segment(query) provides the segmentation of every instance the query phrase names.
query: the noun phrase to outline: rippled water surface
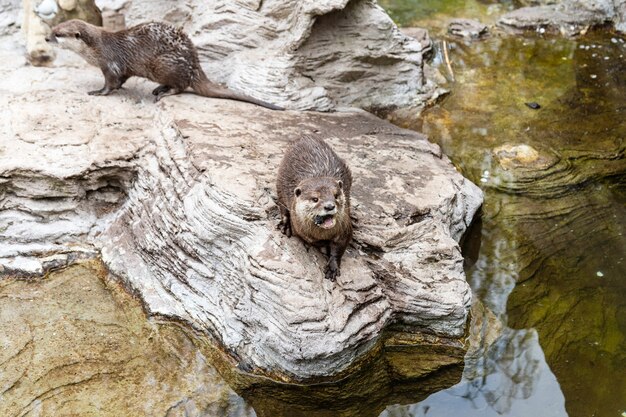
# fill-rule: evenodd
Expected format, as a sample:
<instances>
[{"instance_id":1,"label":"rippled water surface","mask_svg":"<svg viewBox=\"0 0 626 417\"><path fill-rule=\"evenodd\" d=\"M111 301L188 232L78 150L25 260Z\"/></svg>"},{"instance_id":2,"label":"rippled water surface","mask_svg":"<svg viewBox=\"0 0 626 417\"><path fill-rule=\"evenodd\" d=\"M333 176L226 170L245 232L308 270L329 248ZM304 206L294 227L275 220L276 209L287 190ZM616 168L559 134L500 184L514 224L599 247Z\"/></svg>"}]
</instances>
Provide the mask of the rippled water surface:
<instances>
[{"instance_id":1,"label":"rippled water surface","mask_svg":"<svg viewBox=\"0 0 626 417\"><path fill-rule=\"evenodd\" d=\"M467 266L468 278L477 297L505 323L501 335L487 352L479 358L468 358L462 382L415 405L389 407L383 416L626 416L626 159L626 43L623 35L602 31L573 40L550 38L493 36L486 40L472 43L444 37L445 16L480 17L492 7L508 7L471 2L441 2L411 17L409 8L418 1L382 1L405 24L424 24L440 34L433 63L447 79L451 93L439 104L428 110L424 117L394 122L425 133L442 147L462 173L481 186L486 194L482 225L468 243L475 250L480 242L478 257ZM445 63L443 48L448 49L449 65ZM539 103L540 109L531 109L526 103Z\"/></svg>"}]
</instances>

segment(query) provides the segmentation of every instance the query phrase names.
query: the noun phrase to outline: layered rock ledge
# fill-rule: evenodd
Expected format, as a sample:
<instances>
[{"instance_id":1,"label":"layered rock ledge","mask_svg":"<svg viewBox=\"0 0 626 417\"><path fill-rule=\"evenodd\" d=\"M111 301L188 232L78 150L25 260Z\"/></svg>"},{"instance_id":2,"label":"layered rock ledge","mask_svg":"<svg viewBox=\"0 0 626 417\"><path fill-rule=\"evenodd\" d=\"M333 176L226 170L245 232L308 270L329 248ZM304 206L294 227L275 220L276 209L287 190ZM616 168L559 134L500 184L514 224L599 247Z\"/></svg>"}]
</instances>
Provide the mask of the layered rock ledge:
<instances>
[{"instance_id":1,"label":"layered rock ledge","mask_svg":"<svg viewBox=\"0 0 626 417\"><path fill-rule=\"evenodd\" d=\"M498 20L498 25L506 30L515 32L526 31L533 31L559 33L568 36L583 34L591 28L600 26L613 25L617 31L626 32L626 3L622 0L558 0L554 4L526 7L521 8L505 14Z\"/></svg>"},{"instance_id":2,"label":"layered rock ledge","mask_svg":"<svg viewBox=\"0 0 626 417\"><path fill-rule=\"evenodd\" d=\"M215 340L241 370L282 380L305 382L340 374L372 348L385 330L393 329L458 342L463 341L471 295L463 273L463 262L458 243L481 203L483 196L477 187L462 177L438 148L421 135L395 127L363 111L329 114L290 111L274 112L248 104L183 95L169 98L156 105L147 99L153 84L131 79L124 90L106 97L89 97L85 92L101 82L100 73L69 57L54 68L25 67L16 58L13 40L4 38L0 52L4 63L0 70L0 205L0 262L5 274L40 275L80 258L101 256L110 270L141 299L148 313L182 321ZM335 284L323 279L324 256L295 238L288 239L277 231L278 211L275 201L275 172L287 143L303 133L324 137L351 166L355 178L352 192L355 237L344 258L341 276Z\"/></svg>"}]
</instances>

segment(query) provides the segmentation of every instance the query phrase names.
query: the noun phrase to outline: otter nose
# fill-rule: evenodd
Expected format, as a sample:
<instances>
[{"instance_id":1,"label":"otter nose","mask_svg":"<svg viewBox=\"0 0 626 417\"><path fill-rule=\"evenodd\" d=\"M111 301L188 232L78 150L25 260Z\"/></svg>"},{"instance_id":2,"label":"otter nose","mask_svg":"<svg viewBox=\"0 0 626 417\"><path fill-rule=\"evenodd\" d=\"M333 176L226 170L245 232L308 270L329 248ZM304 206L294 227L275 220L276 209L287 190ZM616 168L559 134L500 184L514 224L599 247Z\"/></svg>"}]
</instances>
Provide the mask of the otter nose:
<instances>
[{"instance_id":1,"label":"otter nose","mask_svg":"<svg viewBox=\"0 0 626 417\"><path fill-rule=\"evenodd\" d=\"M46 36L45 39L46 42L50 42L50 40L49 36Z\"/></svg>"},{"instance_id":2,"label":"otter nose","mask_svg":"<svg viewBox=\"0 0 626 417\"><path fill-rule=\"evenodd\" d=\"M331 203L327 203L324 205L324 209L327 211L331 211L335 209L335 204Z\"/></svg>"}]
</instances>

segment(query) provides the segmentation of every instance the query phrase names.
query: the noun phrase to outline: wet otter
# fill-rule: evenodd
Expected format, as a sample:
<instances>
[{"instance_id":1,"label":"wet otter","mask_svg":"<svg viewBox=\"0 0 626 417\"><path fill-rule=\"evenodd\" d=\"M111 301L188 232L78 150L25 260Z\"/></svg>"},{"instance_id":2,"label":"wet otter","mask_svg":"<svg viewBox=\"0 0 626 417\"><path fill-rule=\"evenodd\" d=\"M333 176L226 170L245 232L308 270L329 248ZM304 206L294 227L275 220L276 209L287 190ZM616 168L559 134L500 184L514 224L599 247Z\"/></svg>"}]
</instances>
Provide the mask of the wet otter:
<instances>
[{"instance_id":1,"label":"wet otter","mask_svg":"<svg viewBox=\"0 0 626 417\"><path fill-rule=\"evenodd\" d=\"M340 265L342 256L352 237L352 228L350 216L350 193L352 178L349 167L323 140L310 137L303 137L290 145L285 154L278 171L277 185L278 201L281 214L281 221L279 225L283 233L290 237L292 233L313 245L326 248L329 259L325 271L325 277L333 282L340 273Z\"/></svg>"},{"instance_id":2,"label":"wet otter","mask_svg":"<svg viewBox=\"0 0 626 417\"><path fill-rule=\"evenodd\" d=\"M71 50L81 56L89 63L100 68L105 78L105 84L102 89L89 92L90 95L106 95L122 86L127 79L133 76L143 77L160 84L152 93L157 101L168 95L178 94L189 88L196 94L208 97L225 98L248 102L272 109L282 110L282 108L248 96L236 93L209 81L201 67L196 49L190 39L182 30L164 23L155 22L140 24L125 30L111 32L79 20L71 20L53 27L51 35L45 39L51 43L56 43L62 48Z\"/></svg>"}]
</instances>

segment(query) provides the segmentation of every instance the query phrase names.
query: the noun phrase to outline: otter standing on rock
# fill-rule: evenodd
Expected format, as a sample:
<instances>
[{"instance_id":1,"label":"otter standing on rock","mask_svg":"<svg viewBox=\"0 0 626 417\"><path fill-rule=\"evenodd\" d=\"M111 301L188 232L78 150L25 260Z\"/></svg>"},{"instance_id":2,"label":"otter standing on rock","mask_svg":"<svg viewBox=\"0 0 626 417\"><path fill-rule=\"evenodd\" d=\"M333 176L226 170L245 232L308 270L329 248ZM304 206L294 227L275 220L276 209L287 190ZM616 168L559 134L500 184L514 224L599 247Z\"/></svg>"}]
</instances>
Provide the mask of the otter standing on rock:
<instances>
[{"instance_id":1,"label":"otter standing on rock","mask_svg":"<svg viewBox=\"0 0 626 417\"><path fill-rule=\"evenodd\" d=\"M352 228L350 216L350 193L352 178L349 167L322 139L304 137L291 144L287 150L279 168L277 182L278 201L281 214L281 222L279 226L284 234L290 237L292 233L313 245L326 248L329 258L325 273L326 278L334 281L340 273L341 259L352 237Z\"/></svg>"},{"instance_id":2,"label":"otter standing on rock","mask_svg":"<svg viewBox=\"0 0 626 417\"><path fill-rule=\"evenodd\" d=\"M127 79L133 76L143 77L160 84L152 93L158 102L162 97L181 93L189 87L196 94L208 97L225 98L248 102L272 109L283 110L279 107L232 91L208 80L200 65L197 51L190 39L182 30L167 24L156 22L141 24L125 30L111 32L79 20L71 20L53 27L51 35L45 39L51 43L56 43L62 48L71 50L81 56L89 63L100 68L105 78L105 85L102 89L89 92L90 95L106 95L122 86Z\"/></svg>"}]
</instances>

